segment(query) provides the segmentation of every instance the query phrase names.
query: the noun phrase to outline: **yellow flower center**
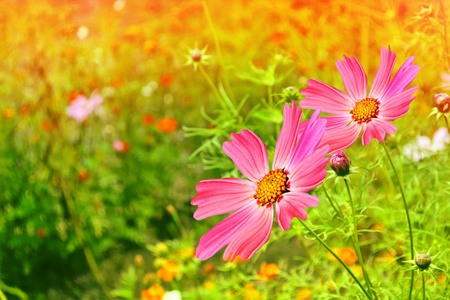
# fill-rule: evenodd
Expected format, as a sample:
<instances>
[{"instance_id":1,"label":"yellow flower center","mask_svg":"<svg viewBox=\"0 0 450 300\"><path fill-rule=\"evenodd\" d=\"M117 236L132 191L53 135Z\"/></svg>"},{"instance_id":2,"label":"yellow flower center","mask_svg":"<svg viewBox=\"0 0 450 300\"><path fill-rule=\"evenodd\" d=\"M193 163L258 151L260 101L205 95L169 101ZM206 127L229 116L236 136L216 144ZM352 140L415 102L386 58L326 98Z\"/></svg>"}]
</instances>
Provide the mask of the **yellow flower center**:
<instances>
[{"instance_id":1,"label":"yellow flower center","mask_svg":"<svg viewBox=\"0 0 450 300\"><path fill-rule=\"evenodd\" d=\"M353 116L352 115L353 120L359 122L359 123L368 121L372 118L376 118L378 114L379 108L379 103L377 99L371 98L365 98L355 103L355 106L349 111Z\"/></svg>"},{"instance_id":2,"label":"yellow flower center","mask_svg":"<svg viewBox=\"0 0 450 300\"><path fill-rule=\"evenodd\" d=\"M281 169L276 169L278 170L273 170L268 173L257 183L257 187L256 192L252 197L258 200L260 206L264 206L268 204L271 204L277 201L280 195L287 191L287 180L288 182L287 174Z\"/></svg>"}]
</instances>

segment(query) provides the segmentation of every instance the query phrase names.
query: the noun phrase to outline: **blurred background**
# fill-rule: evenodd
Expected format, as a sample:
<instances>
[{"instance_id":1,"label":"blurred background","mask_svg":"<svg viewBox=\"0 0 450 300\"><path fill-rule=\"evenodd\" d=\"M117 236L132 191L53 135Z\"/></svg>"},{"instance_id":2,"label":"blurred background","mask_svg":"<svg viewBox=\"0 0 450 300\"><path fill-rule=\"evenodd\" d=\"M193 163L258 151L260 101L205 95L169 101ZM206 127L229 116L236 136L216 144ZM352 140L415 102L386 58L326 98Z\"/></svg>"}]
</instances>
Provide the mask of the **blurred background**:
<instances>
[{"instance_id":1,"label":"blurred background","mask_svg":"<svg viewBox=\"0 0 450 300\"><path fill-rule=\"evenodd\" d=\"M450 4L445 1L413 1L391 0L373 1L303 0L281 1L231 0L227 1L165 0L126 1L122 0L36 0L3 0L0 5L0 119L0 283L0 299L158 299L181 296L186 299L332 299L341 292L350 300L359 290L349 287L347 277L322 249L314 261L325 268L320 276L306 260L309 246L317 250L317 243L302 236L300 228L294 227L288 234L275 229L268 249L248 262L222 262L220 253L206 263L194 258L198 239L223 217L214 217L198 222L192 216L195 209L189 202L196 194L195 186L200 180L239 175L220 147L232 132L249 129L261 136L272 152L281 125L283 103L302 97L293 92L288 97L285 87L304 88L308 79L314 78L344 90L335 62L344 55L357 57L372 82L379 64L381 47L389 45L397 56L396 70L411 55L416 57L415 64L422 67L413 84L420 87L409 113L394 123L400 130L389 140L398 153L419 135L431 137L445 122L428 117L434 104L432 97L450 84L450 75L446 75L450 61L447 32ZM378 168L383 153L377 142L364 149L358 141L350 151L354 163L367 168L368 176L356 180L362 191L365 184L373 183L360 199L374 218L363 219L360 226L368 229L365 251L370 263L388 260L377 274L380 281L390 277L401 282L403 273L386 275L386 270L399 269L406 235L404 220L397 220L402 203L392 203L391 212L380 211L369 199L388 199L396 190L387 170ZM448 248L448 205L441 202L448 198L448 155L444 153L426 158L425 164L405 158L404 174L410 174L409 199L420 200L411 204L416 227L425 232L417 247L424 251L433 246L437 252ZM349 224L337 222L320 189L321 206L309 215L311 221L329 234L330 244L345 247L336 227L345 231ZM443 274L432 288L436 295L443 295L447 280ZM386 295L399 295L401 289L385 283ZM198 62L191 54L193 49L204 50ZM334 191L335 197L345 199L345 193ZM350 254L348 263L358 269ZM433 226L421 228L431 218ZM279 296L267 298L269 290Z\"/></svg>"}]
</instances>

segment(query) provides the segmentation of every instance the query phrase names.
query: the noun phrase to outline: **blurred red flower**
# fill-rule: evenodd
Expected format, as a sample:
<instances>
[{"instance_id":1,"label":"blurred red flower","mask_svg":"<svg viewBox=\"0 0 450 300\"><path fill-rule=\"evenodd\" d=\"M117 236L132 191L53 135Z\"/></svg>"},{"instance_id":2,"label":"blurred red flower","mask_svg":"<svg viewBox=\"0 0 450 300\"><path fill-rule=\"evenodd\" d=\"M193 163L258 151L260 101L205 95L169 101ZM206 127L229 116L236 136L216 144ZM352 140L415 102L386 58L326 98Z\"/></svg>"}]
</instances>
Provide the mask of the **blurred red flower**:
<instances>
[{"instance_id":1,"label":"blurred red flower","mask_svg":"<svg viewBox=\"0 0 450 300\"><path fill-rule=\"evenodd\" d=\"M163 86L170 86L173 82L174 79L172 75L170 74L162 74L160 77L160 84Z\"/></svg>"},{"instance_id":2,"label":"blurred red flower","mask_svg":"<svg viewBox=\"0 0 450 300\"><path fill-rule=\"evenodd\" d=\"M154 121L154 116L150 114L147 114L142 117L142 123L145 125L151 125Z\"/></svg>"}]
</instances>

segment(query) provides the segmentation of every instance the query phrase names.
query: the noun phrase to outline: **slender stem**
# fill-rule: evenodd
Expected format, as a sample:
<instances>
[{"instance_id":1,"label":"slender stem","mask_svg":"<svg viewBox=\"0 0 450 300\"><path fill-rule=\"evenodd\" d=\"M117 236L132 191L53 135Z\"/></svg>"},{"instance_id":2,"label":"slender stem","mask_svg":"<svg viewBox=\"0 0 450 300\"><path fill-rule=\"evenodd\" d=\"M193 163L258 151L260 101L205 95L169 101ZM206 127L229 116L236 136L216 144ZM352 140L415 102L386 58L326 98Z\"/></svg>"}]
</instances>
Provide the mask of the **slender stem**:
<instances>
[{"instance_id":1,"label":"slender stem","mask_svg":"<svg viewBox=\"0 0 450 300\"><path fill-rule=\"evenodd\" d=\"M84 253L90 269L96 280L102 289L102 290L108 299L113 299L112 298L106 286L104 278L99 270L92 252L88 244L85 239L81 226L80 222L76 214L73 201L69 193L68 193L66 185L63 179L61 177L61 187L66 204L67 205L71 220L74 227L78 239L83 248Z\"/></svg>"},{"instance_id":2,"label":"slender stem","mask_svg":"<svg viewBox=\"0 0 450 300\"><path fill-rule=\"evenodd\" d=\"M201 72L205 79L208 83L211 88L212 89L215 96L224 109L226 108L218 91L212 80L208 74L205 71L202 65L200 64L199 63L199 68Z\"/></svg>"},{"instance_id":3,"label":"slender stem","mask_svg":"<svg viewBox=\"0 0 450 300\"><path fill-rule=\"evenodd\" d=\"M342 211L338 205L335 206L334 202L328 193L326 188L324 183L323 185L322 183L322 187L328 200L329 200L330 204L339 216L340 217L343 219L344 217Z\"/></svg>"},{"instance_id":4,"label":"slender stem","mask_svg":"<svg viewBox=\"0 0 450 300\"><path fill-rule=\"evenodd\" d=\"M401 182L400 181L398 174L391 158L388 150L385 144L386 143L380 143L382 144L384 148L389 161L393 170L398 183L400 189L403 202L407 218L408 225L409 229L410 241L410 246L411 260L414 260L414 253L413 236L411 223L407 205L406 200ZM412 298L412 294L414 281L414 270L412 270L411 273L411 279L409 296L408 300Z\"/></svg>"},{"instance_id":5,"label":"slender stem","mask_svg":"<svg viewBox=\"0 0 450 300\"><path fill-rule=\"evenodd\" d=\"M7 299L3 292L0 290L0 300L7 300Z\"/></svg>"},{"instance_id":6,"label":"slender stem","mask_svg":"<svg viewBox=\"0 0 450 300\"><path fill-rule=\"evenodd\" d=\"M269 106L271 106L272 108L273 104L273 100L272 89L272 85L269 84L267 87L268 91L268 98Z\"/></svg>"},{"instance_id":7,"label":"slender stem","mask_svg":"<svg viewBox=\"0 0 450 300\"><path fill-rule=\"evenodd\" d=\"M313 234L316 239L336 258L346 270L359 286L364 293L367 297L367 298L372 300L372 298L360 282L353 273L347 266L332 250L307 224L302 220L300 218L299 220L304 227L312 234Z\"/></svg>"},{"instance_id":8,"label":"slender stem","mask_svg":"<svg viewBox=\"0 0 450 300\"><path fill-rule=\"evenodd\" d=\"M449 135L450 133L450 128L448 120L446 116L444 114L444 118L447 128Z\"/></svg>"},{"instance_id":9,"label":"slender stem","mask_svg":"<svg viewBox=\"0 0 450 300\"><path fill-rule=\"evenodd\" d=\"M422 274L422 282L423 296L423 300L427 299L426 298L425 283L425 276L423 271Z\"/></svg>"},{"instance_id":10,"label":"slender stem","mask_svg":"<svg viewBox=\"0 0 450 300\"><path fill-rule=\"evenodd\" d=\"M202 1L202 4L204 9L208 24L212 32L216 49L219 62L223 70L224 75L223 77L225 85L226 88L233 102L234 102L234 97L227 78L226 73L225 65L220 46L218 39L218 37L213 24L206 1Z\"/></svg>"},{"instance_id":11,"label":"slender stem","mask_svg":"<svg viewBox=\"0 0 450 300\"><path fill-rule=\"evenodd\" d=\"M357 222L354 204L352 198L351 191L350 191L347 179L344 179L350 202L352 211L353 223L353 237L354 245L358 258L359 262L361 266L366 283L368 289L372 296L374 296L374 294L372 290L372 284L368 276L367 272L365 268L363 259L359 242L357 230ZM375 298L377 298L376 295Z\"/></svg>"},{"instance_id":12,"label":"slender stem","mask_svg":"<svg viewBox=\"0 0 450 300\"><path fill-rule=\"evenodd\" d=\"M313 266L314 266L317 273L323 282L327 281L322 271L318 268L316 263L314 261L310 251L306 244L305 245L304 239L300 233L298 237L301 246L306 256L310 261Z\"/></svg>"}]
</instances>

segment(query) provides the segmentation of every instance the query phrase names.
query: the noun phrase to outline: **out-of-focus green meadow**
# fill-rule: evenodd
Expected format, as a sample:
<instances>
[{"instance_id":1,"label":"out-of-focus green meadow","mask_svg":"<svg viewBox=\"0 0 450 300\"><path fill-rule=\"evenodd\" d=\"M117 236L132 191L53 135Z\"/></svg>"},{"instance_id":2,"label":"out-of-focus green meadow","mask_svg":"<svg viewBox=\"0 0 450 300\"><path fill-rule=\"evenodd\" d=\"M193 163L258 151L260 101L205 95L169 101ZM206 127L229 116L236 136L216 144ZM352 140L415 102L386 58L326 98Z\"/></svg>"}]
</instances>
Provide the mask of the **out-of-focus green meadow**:
<instances>
[{"instance_id":1,"label":"out-of-focus green meadow","mask_svg":"<svg viewBox=\"0 0 450 300\"><path fill-rule=\"evenodd\" d=\"M425 156L418 161L401 154L421 135L431 138L438 128L445 127L443 118L428 117L434 105L433 95L446 90L440 75L449 69L448 33L450 4L445 1L248 1L244 0L218 1L147 0L143 1L7 1L0 3L0 119L0 299L159 299L173 297L179 291L183 299L361 299L364 295L346 272L295 220L290 231L283 232L275 225L268 244L249 261L232 263L221 261L222 251L205 263L195 258L195 248L200 237L224 217L219 216L196 222L192 216L196 207L190 205L197 183L203 179L241 176L221 148L232 132L248 129L259 135L273 153L282 120L283 103L299 99L295 93L286 95L285 87L305 88L308 79L313 78L345 90L334 62L344 55L357 57L372 82L379 64L381 47L389 45L398 57L395 71L410 55L421 68L412 85L420 87L407 115L393 122L399 130L386 140L404 185L412 222L416 252L438 254L433 263L441 269L426 277L427 299L448 299L450 163L449 146ZM375 139L365 148L359 139L346 153L360 173L351 176L351 189L357 208L363 256L374 286L383 299L407 299L410 267L400 262L409 259L408 229L397 183L382 147ZM312 192L320 198L319 207L308 209L308 224L342 254L358 278L362 278L361 268L349 249L352 220L344 183L330 179ZM95 90L103 97L103 103L81 123L67 115L67 108L81 93L89 97ZM207 63L196 68L189 61L190 49L206 47ZM337 217L322 187L342 209L344 218ZM422 278L418 275L413 295L421 300ZM304 110L305 118L312 111Z\"/></svg>"}]
</instances>

